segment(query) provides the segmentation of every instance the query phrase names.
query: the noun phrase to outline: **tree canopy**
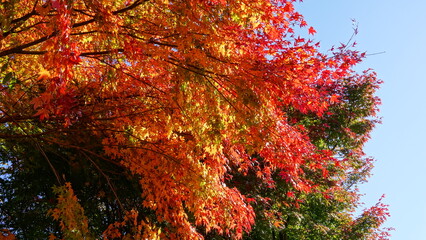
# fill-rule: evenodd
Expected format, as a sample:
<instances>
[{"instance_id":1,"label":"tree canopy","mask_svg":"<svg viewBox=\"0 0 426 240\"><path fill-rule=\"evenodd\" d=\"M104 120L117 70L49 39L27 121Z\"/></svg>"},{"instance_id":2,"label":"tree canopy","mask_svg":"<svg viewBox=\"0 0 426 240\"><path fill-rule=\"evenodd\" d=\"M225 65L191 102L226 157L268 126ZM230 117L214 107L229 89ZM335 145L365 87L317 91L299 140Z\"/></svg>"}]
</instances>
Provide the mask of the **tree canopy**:
<instances>
[{"instance_id":1,"label":"tree canopy","mask_svg":"<svg viewBox=\"0 0 426 240\"><path fill-rule=\"evenodd\" d=\"M356 218L351 214L358 205L359 194L355 186L367 178L373 162L361 150L377 120L376 114L379 100L374 94L380 83L373 71L356 73L351 69L366 56L347 45L337 47L326 54L319 51L319 44L297 34L303 31L313 35L315 31L294 8L293 1L263 0L238 1L230 0L117 0L11 0L1 2L0 43L0 143L1 147L0 208L0 224L4 238L35 239L40 238L61 239L242 239L324 239L320 236L331 236L335 239L386 239L388 232L379 228L388 215L386 207L380 202Z\"/></svg>"}]
</instances>

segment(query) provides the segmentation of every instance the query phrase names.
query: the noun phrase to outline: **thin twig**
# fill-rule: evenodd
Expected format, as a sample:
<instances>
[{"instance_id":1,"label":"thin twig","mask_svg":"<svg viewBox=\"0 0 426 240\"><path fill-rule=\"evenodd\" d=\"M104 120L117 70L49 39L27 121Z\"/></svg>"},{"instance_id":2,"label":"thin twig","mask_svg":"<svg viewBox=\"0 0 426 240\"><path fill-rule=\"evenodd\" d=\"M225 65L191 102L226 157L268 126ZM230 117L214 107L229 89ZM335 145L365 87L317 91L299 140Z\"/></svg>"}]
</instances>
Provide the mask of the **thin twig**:
<instances>
[{"instance_id":1,"label":"thin twig","mask_svg":"<svg viewBox=\"0 0 426 240\"><path fill-rule=\"evenodd\" d=\"M104 177L106 180L118 203L122 211L124 212L125 210L116 192L114 187L109 178L95 162L83 151L80 152L93 164Z\"/></svg>"}]
</instances>

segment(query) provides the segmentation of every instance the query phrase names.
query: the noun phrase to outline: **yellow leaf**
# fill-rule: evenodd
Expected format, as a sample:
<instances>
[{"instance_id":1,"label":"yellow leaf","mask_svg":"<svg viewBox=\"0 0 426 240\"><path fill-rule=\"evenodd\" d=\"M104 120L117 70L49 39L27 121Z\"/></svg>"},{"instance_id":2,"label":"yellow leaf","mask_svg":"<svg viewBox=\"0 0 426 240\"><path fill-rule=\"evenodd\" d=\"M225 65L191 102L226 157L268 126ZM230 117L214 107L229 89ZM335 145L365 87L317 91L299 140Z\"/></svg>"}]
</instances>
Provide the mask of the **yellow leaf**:
<instances>
[{"instance_id":1,"label":"yellow leaf","mask_svg":"<svg viewBox=\"0 0 426 240\"><path fill-rule=\"evenodd\" d=\"M38 76L37 80L49 79L51 75L50 72L43 68L42 67L39 73L39 78Z\"/></svg>"}]
</instances>

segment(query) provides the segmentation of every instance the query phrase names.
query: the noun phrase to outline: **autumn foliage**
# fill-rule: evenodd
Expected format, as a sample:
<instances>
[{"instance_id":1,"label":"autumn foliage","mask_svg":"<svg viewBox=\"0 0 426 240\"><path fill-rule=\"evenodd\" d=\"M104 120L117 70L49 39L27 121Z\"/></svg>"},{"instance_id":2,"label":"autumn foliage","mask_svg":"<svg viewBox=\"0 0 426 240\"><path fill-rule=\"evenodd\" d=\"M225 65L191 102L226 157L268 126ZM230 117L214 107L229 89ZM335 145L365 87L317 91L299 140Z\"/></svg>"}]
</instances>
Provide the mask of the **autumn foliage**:
<instances>
[{"instance_id":1,"label":"autumn foliage","mask_svg":"<svg viewBox=\"0 0 426 240\"><path fill-rule=\"evenodd\" d=\"M371 162L363 156L362 147L375 123L378 100L374 95L379 83L372 71L356 74L351 70L365 55L344 45L326 54L319 52L319 45L301 37L294 32L316 33L295 10L292 1L253 0L247 1L221 0L202 1L146 0L32 0L1 1L0 64L2 82L0 92L0 130L3 184L11 189L21 189L30 176L36 185L26 203L30 202L57 224L52 227L47 221L39 235L69 239L132 239L200 239L221 236L233 239L249 238L253 228L279 232L283 230L300 229L309 221L319 223L319 219L308 219L313 207L308 204L316 201L329 203L341 230L323 228L322 233L348 236L361 227L363 236L386 237L378 231L387 214L386 207L381 205L364 213L371 217L368 224L352 217L349 212L355 208L359 193L352 187L367 177ZM0 225L16 230L16 235L26 236L18 226L23 217L6 224L3 216ZM4 190L2 209L17 198ZM295 213L305 216L292 224Z\"/></svg>"}]
</instances>

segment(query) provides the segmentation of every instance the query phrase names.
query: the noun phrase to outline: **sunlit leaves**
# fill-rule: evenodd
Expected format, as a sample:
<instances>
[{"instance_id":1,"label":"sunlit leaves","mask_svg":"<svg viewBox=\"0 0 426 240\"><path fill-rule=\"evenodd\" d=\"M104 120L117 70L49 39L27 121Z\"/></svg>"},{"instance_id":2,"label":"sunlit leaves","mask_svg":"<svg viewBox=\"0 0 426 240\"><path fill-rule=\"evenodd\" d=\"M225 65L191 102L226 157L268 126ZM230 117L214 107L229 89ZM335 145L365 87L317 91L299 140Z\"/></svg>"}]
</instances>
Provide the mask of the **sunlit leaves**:
<instances>
[{"instance_id":1,"label":"sunlit leaves","mask_svg":"<svg viewBox=\"0 0 426 240\"><path fill-rule=\"evenodd\" d=\"M74 193L70 183L68 183L64 186L54 188L54 192L58 195L58 202L56 207L49 212L54 219L60 222L60 226L66 240L67 239L73 240L82 239L90 239L88 229L88 224L87 219L84 214L84 210L78 202L78 200Z\"/></svg>"},{"instance_id":2,"label":"sunlit leaves","mask_svg":"<svg viewBox=\"0 0 426 240\"><path fill-rule=\"evenodd\" d=\"M353 177L360 168L339 163L332 155L341 153L340 149L331 149L334 139L359 151L374 123L365 118L375 112L376 101L352 109L359 117L347 124L340 124L337 133L326 127L341 116L347 117L345 109L361 83L355 81L353 92L343 83L353 75L351 68L362 59L363 55L344 46L329 55L319 53L317 44L296 35L294 28L308 26L301 15L294 10L293 1L269 1L265 0L243 1L149 1L145 0L123 1L67 1L63 0L41 1L22 0L2 3L2 29L0 50L2 87L0 98L0 108L5 136L28 138L41 151L54 143L60 149L75 149L89 163L108 184L115 200L120 202L107 172L95 161L107 162L126 169L130 174L118 173L121 178L129 178L137 182L141 200L138 206L153 211L143 220L136 209L120 209L124 220L111 223L103 236L107 238L120 237L186 239L199 239L215 233L238 240L251 230L255 218L254 201L269 202L280 198L245 195L231 179L239 175L253 177L261 189L279 188L282 180L288 185L280 206L302 206L302 194L316 193L320 196L338 196L339 188L330 192L317 186L336 172L346 173L353 167ZM64 233L72 224L66 219L81 218L83 214L70 186L57 189L61 206L53 210L54 217L62 223ZM360 90L362 94L377 87L366 82L366 88ZM61 184L60 171L52 165L52 171ZM75 216L67 214L65 205L79 213ZM273 225L283 227L286 222L277 218ZM279 213L284 216L284 212L268 210L264 216ZM49 158L45 153L44 163L49 165ZM357 79L366 79L369 74L365 73ZM314 34L315 30L310 26L307 33ZM367 112L357 114L361 107ZM87 230L78 230L83 236Z\"/></svg>"}]
</instances>

